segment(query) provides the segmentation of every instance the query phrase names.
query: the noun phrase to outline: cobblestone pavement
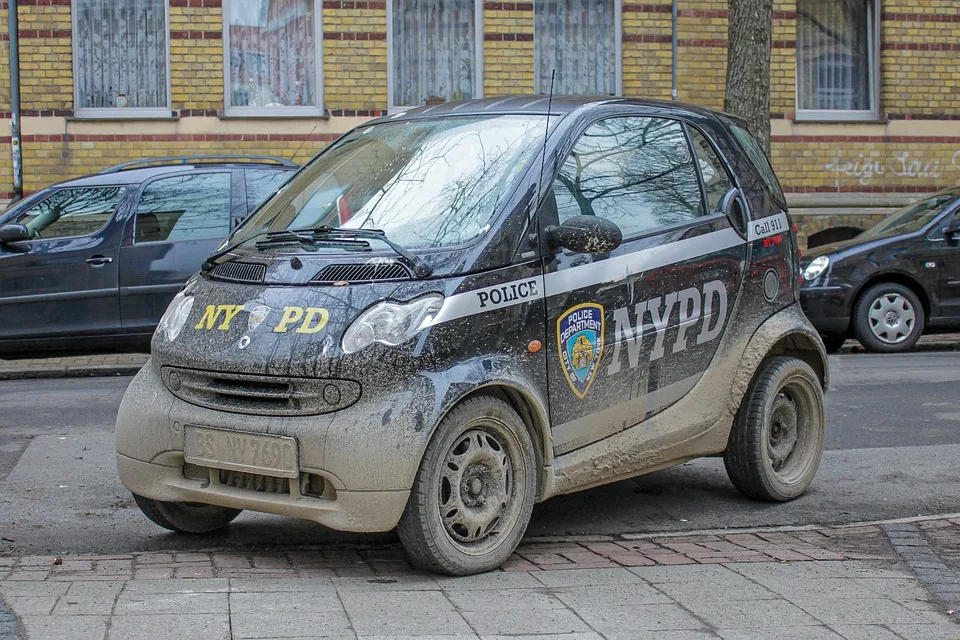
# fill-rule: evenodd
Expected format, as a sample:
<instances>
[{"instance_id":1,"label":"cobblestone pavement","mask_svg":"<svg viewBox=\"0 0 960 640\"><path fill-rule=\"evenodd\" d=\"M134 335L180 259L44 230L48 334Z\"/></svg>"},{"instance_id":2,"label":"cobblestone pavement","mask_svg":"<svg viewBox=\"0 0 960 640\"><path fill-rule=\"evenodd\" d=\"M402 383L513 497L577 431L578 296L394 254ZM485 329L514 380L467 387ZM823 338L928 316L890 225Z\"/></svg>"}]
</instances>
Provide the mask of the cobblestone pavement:
<instances>
[{"instance_id":1,"label":"cobblestone pavement","mask_svg":"<svg viewBox=\"0 0 960 640\"><path fill-rule=\"evenodd\" d=\"M945 602L928 589L892 544L909 545L914 531L945 549L960 549L960 518L942 518L906 523L849 527L715 532L692 535L630 535L576 539L539 539L525 543L501 571L465 578L432 577L412 570L399 545L304 548L250 552L139 553L110 556L33 556L0 558L0 594L15 612L28 639L219 638L430 638L437 639L549 638L583 640L810 638L960 640L960 628Z\"/></svg>"}]
</instances>

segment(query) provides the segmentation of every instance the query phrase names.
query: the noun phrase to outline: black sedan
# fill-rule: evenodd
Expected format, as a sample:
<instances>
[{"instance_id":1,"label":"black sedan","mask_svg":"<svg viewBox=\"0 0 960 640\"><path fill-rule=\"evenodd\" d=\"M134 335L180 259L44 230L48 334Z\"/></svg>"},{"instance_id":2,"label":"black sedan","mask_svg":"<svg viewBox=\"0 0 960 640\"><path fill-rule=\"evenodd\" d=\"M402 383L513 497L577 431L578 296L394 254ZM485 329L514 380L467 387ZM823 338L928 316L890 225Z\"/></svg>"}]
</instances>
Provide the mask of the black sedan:
<instances>
[{"instance_id":1,"label":"black sedan","mask_svg":"<svg viewBox=\"0 0 960 640\"><path fill-rule=\"evenodd\" d=\"M855 337L867 350L886 353L906 351L914 346L922 334L960 330L960 191L959 187L940 192L904 208L853 239L816 248L804 256L801 264L803 280L800 292L803 309L823 338L828 350L837 351L847 337Z\"/></svg>"}]
</instances>

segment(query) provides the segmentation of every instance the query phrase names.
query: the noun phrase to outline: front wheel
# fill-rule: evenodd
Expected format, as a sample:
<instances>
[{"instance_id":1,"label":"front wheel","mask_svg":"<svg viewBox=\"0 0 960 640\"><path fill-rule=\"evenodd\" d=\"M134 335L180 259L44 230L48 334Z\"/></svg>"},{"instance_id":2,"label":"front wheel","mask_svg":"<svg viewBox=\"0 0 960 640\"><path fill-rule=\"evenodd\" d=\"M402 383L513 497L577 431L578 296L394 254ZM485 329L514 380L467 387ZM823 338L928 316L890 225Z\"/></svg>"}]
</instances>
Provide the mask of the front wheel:
<instances>
[{"instance_id":1,"label":"front wheel","mask_svg":"<svg viewBox=\"0 0 960 640\"><path fill-rule=\"evenodd\" d=\"M724 456L724 463L729 477L738 490L755 499L769 501L786 501L800 496L810 484L819 466L825 442L825 418L822 386L817 376L807 363L797 358L778 356L764 360L752 381L737 413Z\"/></svg>"},{"instance_id":2,"label":"front wheel","mask_svg":"<svg viewBox=\"0 0 960 640\"><path fill-rule=\"evenodd\" d=\"M241 513L242 510L198 503L160 501L133 494L136 503L146 517L156 524L169 530L181 533L200 534L209 533L224 528Z\"/></svg>"},{"instance_id":3,"label":"front wheel","mask_svg":"<svg viewBox=\"0 0 960 640\"><path fill-rule=\"evenodd\" d=\"M415 480L408 503L398 525L398 534L413 564L421 569L451 575L470 575L495 569L508 559L518 545L527 527L536 498L537 484L536 452L529 433L521 417L503 400L488 395L465 400L446 415L428 445Z\"/></svg>"},{"instance_id":4,"label":"front wheel","mask_svg":"<svg viewBox=\"0 0 960 640\"><path fill-rule=\"evenodd\" d=\"M915 293L910 289L897 283L880 283L869 288L860 298L855 308L854 327L856 337L866 349L873 352L882 353L904 352L913 348L921 336L925 323L925 316L922 304Z\"/></svg>"}]
</instances>

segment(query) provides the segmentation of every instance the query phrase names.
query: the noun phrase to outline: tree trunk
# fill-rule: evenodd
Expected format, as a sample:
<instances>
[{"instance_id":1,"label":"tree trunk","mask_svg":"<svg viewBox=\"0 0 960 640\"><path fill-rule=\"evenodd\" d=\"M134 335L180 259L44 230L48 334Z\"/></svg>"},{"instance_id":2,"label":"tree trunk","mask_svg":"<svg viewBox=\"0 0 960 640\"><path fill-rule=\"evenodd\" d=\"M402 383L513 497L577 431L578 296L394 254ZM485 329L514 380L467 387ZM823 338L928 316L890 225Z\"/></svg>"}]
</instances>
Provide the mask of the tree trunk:
<instances>
[{"instance_id":1,"label":"tree trunk","mask_svg":"<svg viewBox=\"0 0 960 640\"><path fill-rule=\"evenodd\" d=\"M773 22L773 0L728 0L729 14L727 76L724 110L745 120L769 155L770 124L770 69Z\"/></svg>"}]
</instances>

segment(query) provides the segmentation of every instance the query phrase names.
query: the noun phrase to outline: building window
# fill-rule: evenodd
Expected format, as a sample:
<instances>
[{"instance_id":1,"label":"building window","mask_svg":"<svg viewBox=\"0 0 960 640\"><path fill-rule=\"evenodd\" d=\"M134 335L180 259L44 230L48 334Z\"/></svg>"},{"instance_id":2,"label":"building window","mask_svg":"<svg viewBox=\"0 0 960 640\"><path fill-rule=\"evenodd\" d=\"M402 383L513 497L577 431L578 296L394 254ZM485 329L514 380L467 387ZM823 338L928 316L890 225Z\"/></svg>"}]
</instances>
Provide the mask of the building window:
<instances>
[{"instance_id":1,"label":"building window","mask_svg":"<svg viewBox=\"0 0 960 640\"><path fill-rule=\"evenodd\" d=\"M556 71L553 92L558 94L615 95L620 93L620 65L621 53L620 0L538 0L534 2L535 18L535 64L536 68L535 91L539 93L549 93L552 71Z\"/></svg>"},{"instance_id":2,"label":"building window","mask_svg":"<svg viewBox=\"0 0 960 640\"><path fill-rule=\"evenodd\" d=\"M224 45L226 54L225 75L226 110L228 115L273 116L308 115L322 115L321 13L319 0L230 0L224 4Z\"/></svg>"},{"instance_id":3,"label":"building window","mask_svg":"<svg viewBox=\"0 0 960 640\"><path fill-rule=\"evenodd\" d=\"M482 3L471 0L389 0L388 45L390 56L390 108L412 107L441 102L467 100L482 96L481 70L482 44L477 37L482 31Z\"/></svg>"},{"instance_id":4,"label":"building window","mask_svg":"<svg viewBox=\"0 0 960 640\"><path fill-rule=\"evenodd\" d=\"M874 0L799 0L797 4L798 29L797 46L797 119L834 119L839 120L878 118L878 39L879 29Z\"/></svg>"},{"instance_id":5,"label":"building window","mask_svg":"<svg viewBox=\"0 0 960 640\"><path fill-rule=\"evenodd\" d=\"M166 0L72 0L75 93L74 115L81 117L170 117L168 62L168 25Z\"/></svg>"}]
</instances>

